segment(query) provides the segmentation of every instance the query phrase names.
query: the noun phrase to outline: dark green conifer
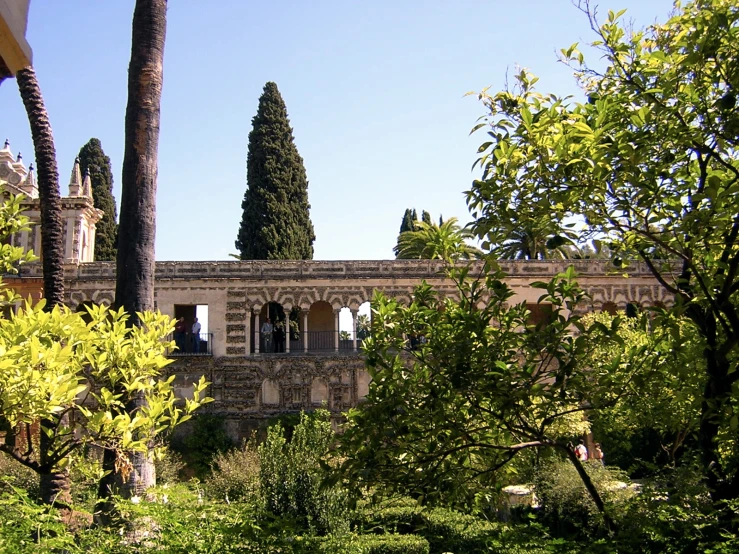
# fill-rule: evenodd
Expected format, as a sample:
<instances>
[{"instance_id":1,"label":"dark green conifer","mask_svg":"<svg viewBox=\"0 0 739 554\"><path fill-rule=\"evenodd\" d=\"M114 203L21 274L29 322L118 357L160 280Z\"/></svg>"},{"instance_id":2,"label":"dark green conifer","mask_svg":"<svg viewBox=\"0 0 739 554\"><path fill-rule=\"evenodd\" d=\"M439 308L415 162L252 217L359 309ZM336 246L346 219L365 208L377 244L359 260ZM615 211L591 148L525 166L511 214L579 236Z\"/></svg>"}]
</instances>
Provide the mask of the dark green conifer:
<instances>
[{"instance_id":1,"label":"dark green conifer","mask_svg":"<svg viewBox=\"0 0 739 554\"><path fill-rule=\"evenodd\" d=\"M406 232L411 232L416 230L417 218L417 214L415 209L406 209L403 218L400 228L399 236L398 237L398 241L394 250L396 254L396 259L403 259L402 255L398 255L399 250L400 238L401 235Z\"/></svg>"},{"instance_id":2,"label":"dark green conifer","mask_svg":"<svg viewBox=\"0 0 739 554\"><path fill-rule=\"evenodd\" d=\"M402 223L400 229L400 233L411 231L415 230L415 222L416 220L412 217L416 210L406 209L404 215Z\"/></svg>"},{"instance_id":3,"label":"dark green conifer","mask_svg":"<svg viewBox=\"0 0 739 554\"><path fill-rule=\"evenodd\" d=\"M286 259L313 259L314 229L309 215L308 184L303 161L296 148L285 104L275 83L267 82L259 101L258 111L252 122L253 127L249 135L247 162L247 187L242 204L243 216L235 245L243 260Z\"/></svg>"},{"instance_id":4,"label":"dark green conifer","mask_svg":"<svg viewBox=\"0 0 739 554\"><path fill-rule=\"evenodd\" d=\"M421 218L423 222L429 225L431 225L431 218L430 214L426 211L424 210L422 213L422 218Z\"/></svg>"},{"instance_id":5,"label":"dark green conifer","mask_svg":"<svg viewBox=\"0 0 739 554\"><path fill-rule=\"evenodd\" d=\"M95 253L94 260L99 261L116 261L118 225L116 201L113 195L113 178L110 160L103 150L99 139L91 138L81 149L79 153L80 169L83 175L89 170L94 206L104 212L103 218L97 223L95 238Z\"/></svg>"}]
</instances>

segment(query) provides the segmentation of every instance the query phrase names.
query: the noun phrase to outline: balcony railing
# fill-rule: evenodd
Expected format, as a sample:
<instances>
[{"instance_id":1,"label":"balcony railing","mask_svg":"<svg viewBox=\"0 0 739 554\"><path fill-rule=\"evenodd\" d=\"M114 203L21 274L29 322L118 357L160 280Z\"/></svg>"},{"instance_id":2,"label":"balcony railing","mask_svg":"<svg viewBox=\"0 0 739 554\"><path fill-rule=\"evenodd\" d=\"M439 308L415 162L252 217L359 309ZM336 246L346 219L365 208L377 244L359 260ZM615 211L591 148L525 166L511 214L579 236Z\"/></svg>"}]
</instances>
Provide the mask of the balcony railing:
<instances>
[{"instance_id":1,"label":"balcony railing","mask_svg":"<svg viewBox=\"0 0 739 554\"><path fill-rule=\"evenodd\" d=\"M167 351L167 355L173 357L206 356L212 356L213 338L213 333L201 333L197 335L192 333L183 333L181 334L175 333L169 336L169 340L174 340L176 347Z\"/></svg>"},{"instance_id":2,"label":"balcony railing","mask_svg":"<svg viewBox=\"0 0 739 554\"><path fill-rule=\"evenodd\" d=\"M306 352L306 342L307 344L307 353L331 353L337 351L337 340L340 336L337 331L309 331L305 332L292 332L290 338L289 349L291 354L298 354ZM260 333L260 346L259 351L263 354L280 354L287 353L285 341L273 338L270 342ZM338 352L349 353L353 352L354 346L352 339L338 339ZM362 339L357 339L357 351L361 349Z\"/></svg>"}]
</instances>

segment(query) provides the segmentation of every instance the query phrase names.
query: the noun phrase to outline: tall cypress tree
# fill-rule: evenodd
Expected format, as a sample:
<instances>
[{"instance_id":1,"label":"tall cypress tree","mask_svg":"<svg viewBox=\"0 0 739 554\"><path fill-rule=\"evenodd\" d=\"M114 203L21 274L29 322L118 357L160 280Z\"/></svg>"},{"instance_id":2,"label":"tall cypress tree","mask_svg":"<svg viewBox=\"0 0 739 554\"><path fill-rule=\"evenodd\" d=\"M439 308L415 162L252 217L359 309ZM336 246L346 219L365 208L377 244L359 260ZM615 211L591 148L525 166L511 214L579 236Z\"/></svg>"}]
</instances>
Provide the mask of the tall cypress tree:
<instances>
[{"instance_id":1,"label":"tall cypress tree","mask_svg":"<svg viewBox=\"0 0 739 554\"><path fill-rule=\"evenodd\" d=\"M409 209L406 209L404 215L402 223L400 229L400 233L411 231L415 230L415 221L413 217L413 210Z\"/></svg>"},{"instance_id":2,"label":"tall cypress tree","mask_svg":"<svg viewBox=\"0 0 739 554\"><path fill-rule=\"evenodd\" d=\"M103 150L99 139L91 138L81 149L79 153L80 167L83 174L89 170L91 181L94 206L104 212L102 220L97 223L95 241L95 261L116 261L117 245L117 236L118 230L116 201L113 195L113 178L110 160Z\"/></svg>"},{"instance_id":3,"label":"tall cypress tree","mask_svg":"<svg viewBox=\"0 0 739 554\"><path fill-rule=\"evenodd\" d=\"M235 245L243 260L288 259L312 259L315 236L309 213L310 206L307 191L308 183L303 161L296 148L285 104L275 83L267 82L259 101L258 111L252 122L253 128L249 135L247 162L247 188L242 204L243 216Z\"/></svg>"},{"instance_id":4,"label":"tall cypress tree","mask_svg":"<svg viewBox=\"0 0 739 554\"><path fill-rule=\"evenodd\" d=\"M404 214L403 219L401 224L397 242L394 251L396 254L396 259L403 259L403 257L398 254L400 250L400 237L403 233L408 232L416 231L417 215L415 209L406 209Z\"/></svg>"}]
</instances>

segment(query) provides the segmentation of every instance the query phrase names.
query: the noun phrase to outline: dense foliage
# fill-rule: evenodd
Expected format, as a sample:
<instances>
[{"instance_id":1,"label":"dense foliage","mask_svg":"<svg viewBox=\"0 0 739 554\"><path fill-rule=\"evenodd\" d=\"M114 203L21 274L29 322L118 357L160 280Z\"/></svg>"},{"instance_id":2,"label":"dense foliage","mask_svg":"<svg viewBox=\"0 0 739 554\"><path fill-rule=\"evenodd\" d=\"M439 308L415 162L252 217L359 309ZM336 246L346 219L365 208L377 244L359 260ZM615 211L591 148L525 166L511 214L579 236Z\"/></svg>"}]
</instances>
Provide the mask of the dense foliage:
<instances>
[{"instance_id":1,"label":"dense foliage","mask_svg":"<svg viewBox=\"0 0 739 554\"><path fill-rule=\"evenodd\" d=\"M739 122L736 107L739 8L735 0L697 0L682 6L668 22L633 32L621 23L622 13L609 12L602 25L588 12L605 65L604 71L590 67L576 45L562 51L564 62L571 64L588 99L583 103L535 91L536 78L524 70L516 76L515 88L492 95L483 92L480 97L488 113L478 126L489 134L480 148L483 175L467 194L475 220L474 230L487 247L505 242L510 224L524 218L546 224L552 233L574 235L582 241L593 237L608 243L615 264L626 266L632 260L642 260L675 302L674 313L689 318L703 341L704 385L698 400L701 408L697 437L710 494L715 501L739 498L739 370L739 163L736 138Z\"/></svg>"},{"instance_id":2,"label":"dense foliage","mask_svg":"<svg viewBox=\"0 0 739 554\"><path fill-rule=\"evenodd\" d=\"M242 260L284 259L291 260L312 259L315 236L313 226L309 216L308 183L303 161L296 148L284 101L275 83L268 81L259 100L258 112L252 121L253 128L249 135L247 162L247 187L242 204L243 215L235 245Z\"/></svg>"},{"instance_id":3,"label":"dense foliage","mask_svg":"<svg viewBox=\"0 0 739 554\"><path fill-rule=\"evenodd\" d=\"M113 178L110 159L103 151L100 140L92 137L79 151L80 170L84 176L89 172L91 183L94 206L104 212L103 218L96 224L95 245L95 261L115 261L117 250L117 234L118 230L116 201L113 195Z\"/></svg>"}]
</instances>

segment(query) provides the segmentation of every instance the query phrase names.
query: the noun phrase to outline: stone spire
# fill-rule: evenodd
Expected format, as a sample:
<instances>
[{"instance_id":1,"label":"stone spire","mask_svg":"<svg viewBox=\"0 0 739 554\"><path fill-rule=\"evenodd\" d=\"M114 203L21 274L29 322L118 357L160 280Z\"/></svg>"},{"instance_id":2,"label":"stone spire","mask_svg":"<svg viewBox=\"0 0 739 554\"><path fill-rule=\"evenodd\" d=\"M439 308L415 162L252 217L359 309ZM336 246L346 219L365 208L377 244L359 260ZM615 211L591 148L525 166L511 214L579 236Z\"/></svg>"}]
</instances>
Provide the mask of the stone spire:
<instances>
[{"instance_id":1,"label":"stone spire","mask_svg":"<svg viewBox=\"0 0 739 554\"><path fill-rule=\"evenodd\" d=\"M70 180L69 187L69 196L74 197L80 196L81 189L82 183L82 178L80 169L79 156L75 160Z\"/></svg>"},{"instance_id":2,"label":"stone spire","mask_svg":"<svg viewBox=\"0 0 739 554\"><path fill-rule=\"evenodd\" d=\"M17 173L21 175L21 179L25 179L28 172L22 160L22 155L19 151L15 160L12 164L13 170Z\"/></svg>"},{"instance_id":3,"label":"stone spire","mask_svg":"<svg viewBox=\"0 0 739 554\"><path fill-rule=\"evenodd\" d=\"M82 189L82 196L88 197L88 198L92 199L91 177L90 174L89 167L85 170Z\"/></svg>"},{"instance_id":4,"label":"stone spire","mask_svg":"<svg viewBox=\"0 0 739 554\"><path fill-rule=\"evenodd\" d=\"M28 175L22 183L20 187L23 192L30 198L38 198L38 190L37 181L33 164L30 164L28 171Z\"/></svg>"},{"instance_id":5,"label":"stone spire","mask_svg":"<svg viewBox=\"0 0 739 554\"><path fill-rule=\"evenodd\" d=\"M3 147L0 151L0 163L5 162L12 164L15 162L12 152L10 148L10 144L8 139L6 139Z\"/></svg>"}]
</instances>

